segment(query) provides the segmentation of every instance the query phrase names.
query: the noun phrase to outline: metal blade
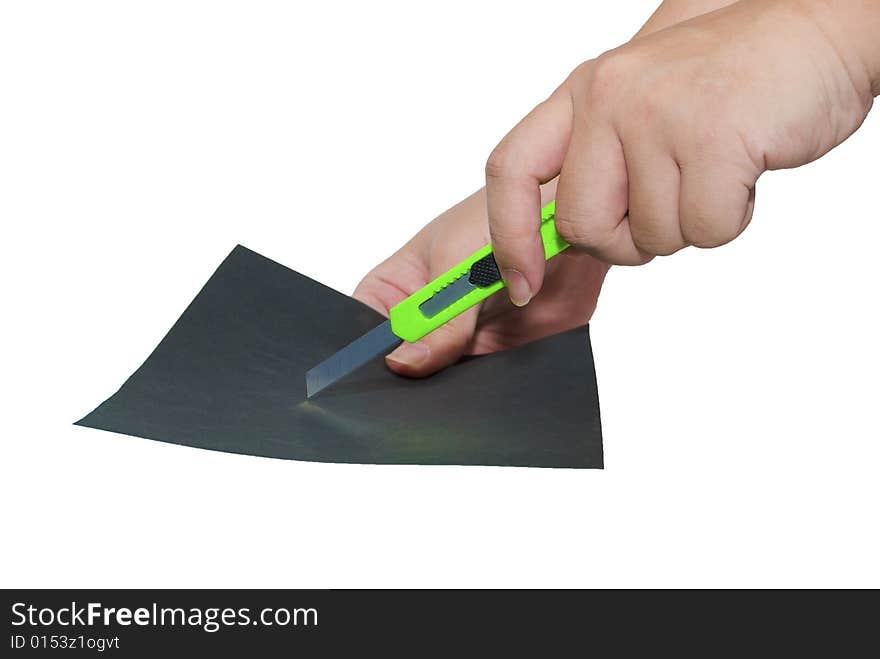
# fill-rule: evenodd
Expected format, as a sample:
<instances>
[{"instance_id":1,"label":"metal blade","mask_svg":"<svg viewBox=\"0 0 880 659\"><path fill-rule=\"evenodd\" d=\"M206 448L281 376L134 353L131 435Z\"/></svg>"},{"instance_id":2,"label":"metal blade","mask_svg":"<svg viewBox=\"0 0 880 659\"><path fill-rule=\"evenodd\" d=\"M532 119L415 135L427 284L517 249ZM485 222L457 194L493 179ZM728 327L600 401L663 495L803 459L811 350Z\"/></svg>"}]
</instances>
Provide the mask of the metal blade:
<instances>
[{"instance_id":1,"label":"metal blade","mask_svg":"<svg viewBox=\"0 0 880 659\"><path fill-rule=\"evenodd\" d=\"M388 352L400 343L401 339L392 332L390 321L385 321L334 354L307 372L306 377L307 398L310 398L328 386L339 380L377 356Z\"/></svg>"},{"instance_id":2,"label":"metal blade","mask_svg":"<svg viewBox=\"0 0 880 659\"><path fill-rule=\"evenodd\" d=\"M419 310L428 318L432 318L446 308L466 295L476 287L469 280L469 273L465 273L451 284L442 289L420 305Z\"/></svg>"}]
</instances>

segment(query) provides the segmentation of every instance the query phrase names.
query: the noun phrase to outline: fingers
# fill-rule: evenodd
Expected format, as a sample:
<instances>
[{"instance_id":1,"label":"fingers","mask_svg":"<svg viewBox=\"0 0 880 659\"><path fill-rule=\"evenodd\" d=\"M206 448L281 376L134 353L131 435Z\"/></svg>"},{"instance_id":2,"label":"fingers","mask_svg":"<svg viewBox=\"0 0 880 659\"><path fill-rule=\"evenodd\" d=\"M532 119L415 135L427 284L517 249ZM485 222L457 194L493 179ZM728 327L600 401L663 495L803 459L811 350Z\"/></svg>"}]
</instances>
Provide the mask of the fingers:
<instances>
[{"instance_id":1,"label":"fingers","mask_svg":"<svg viewBox=\"0 0 880 659\"><path fill-rule=\"evenodd\" d=\"M562 167L557 190L556 213L556 228L563 238L607 263L633 265L646 262L650 257L639 250L633 242L626 218L628 202L627 164L620 139L610 123L595 115L591 116L576 110L576 118L572 131L569 149Z\"/></svg>"},{"instance_id":2,"label":"fingers","mask_svg":"<svg viewBox=\"0 0 880 659\"><path fill-rule=\"evenodd\" d=\"M409 377L425 377L457 362L469 346L473 338L479 307L474 307L438 328L415 343L404 343L386 357L386 364L396 373Z\"/></svg>"},{"instance_id":3,"label":"fingers","mask_svg":"<svg viewBox=\"0 0 880 659\"><path fill-rule=\"evenodd\" d=\"M687 246L716 247L733 240L745 229L751 217L754 203L754 174L740 169L720 158L698 158L690 165L680 166L671 148L643 133L621 134L595 111L582 121L575 119L568 152L559 178L556 221L557 230L563 238L609 264L640 265L659 255L669 255Z\"/></svg>"},{"instance_id":4,"label":"fingers","mask_svg":"<svg viewBox=\"0 0 880 659\"><path fill-rule=\"evenodd\" d=\"M687 245L680 228L679 209L680 172L678 164L669 152L660 145L641 138L625 151L629 185L627 221L631 240L638 252L651 256L672 254Z\"/></svg>"},{"instance_id":5,"label":"fingers","mask_svg":"<svg viewBox=\"0 0 880 659\"><path fill-rule=\"evenodd\" d=\"M641 265L657 255L669 255L687 246L716 247L731 241L743 231L750 220L754 205L754 178L720 159L699 159L691 165L680 166L670 150L646 137L624 139L608 125L593 121L574 125L569 150L558 182L556 226L561 236L606 263L628 265Z\"/></svg>"},{"instance_id":6,"label":"fingers","mask_svg":"<svg viewBox=\"0 0 880 659\"><path fill-rule=\"evenodd\" d=\"M498 145L488 159L486 167L486 184L489 227L495 256L512 302L518 306L523 306L540 290L543 280L545 261L540 232L541 185L555 177L559 171L568 145L572 118L571 100L569 94L557 91L522 120Z\"/></svg>"},{"instance_id":7,"label":"fingers","mask_svg":"<svg viewBox=\"0 0 880 659\"><path fill-rule=\"evenodd\" d=\"M557 162L559 145L565 148L559 175L556 199L556 228L563 238L607 264L641 265L658 255L669 255L689 245L712 247L727 243L742 232L752 216L755 183L763 170L739 132L731 128L736 121L717 121L717 113L725 108L709 90L687 86L679 90L680 79L662 67L652 68L657 57L669 57L673 44L663 44L653 53L650 37L615 50L578 67L546 106L539 108L498 147L514 154L522 169L500 166L493 211L503 213L489 219L506 268L516 262L532 287L539 254L534 226L526 217L536 209L535 184ZM535 148L536 160L520 155L515 147L528 142L525 136L536 134L535 125L564 126L564 117L571 113L567 143L561 127L551 148ZM567 96L568 106L557 100ZM692 66L687 58L681 67Z\"/></svg>"},{"instance_id":8,"label":"fingers","mask_svg":"<svg viewBox=\"0 0 880 659\"><path fill-rule=\"evenodd\" d=\"M754 206L755 180L743 175L730 165L717 159L710 162L700 162L690 166L684 164L681 169L681 178L679 220L682 236L687 244L706 248L720 246L736 238L747 226L751 218Z\"/></svg>"}]
</instances>

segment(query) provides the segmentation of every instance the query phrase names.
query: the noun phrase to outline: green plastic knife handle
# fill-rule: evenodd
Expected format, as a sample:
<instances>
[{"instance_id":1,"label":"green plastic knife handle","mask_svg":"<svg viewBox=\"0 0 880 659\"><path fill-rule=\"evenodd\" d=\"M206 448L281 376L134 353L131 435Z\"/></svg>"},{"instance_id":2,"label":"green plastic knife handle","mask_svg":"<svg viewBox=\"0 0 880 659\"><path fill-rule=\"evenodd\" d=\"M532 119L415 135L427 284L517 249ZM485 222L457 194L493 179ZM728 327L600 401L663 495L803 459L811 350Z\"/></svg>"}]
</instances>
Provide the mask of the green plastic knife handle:
<instances>
[{"instance_id":1,"label":"green plastic knife handle","mask_svg":"<svg viewBox=\"0 0 880 659\"><path fill-rule=\"evenodd\" d=\"M504 287L504 282L500 279L484 287L477 287L432 317L428 317L420 310L421 305L447 286L469 273L472 265L493 252L490 244L485 246L392 308L389 315L393 334L409 342L415 342L468 309L472 307ZM570 246L557 233L555 225L555 202L550 202L541 210L541 225L540 230L546 258L548 260Z\"/></svg>"}]
</instances>

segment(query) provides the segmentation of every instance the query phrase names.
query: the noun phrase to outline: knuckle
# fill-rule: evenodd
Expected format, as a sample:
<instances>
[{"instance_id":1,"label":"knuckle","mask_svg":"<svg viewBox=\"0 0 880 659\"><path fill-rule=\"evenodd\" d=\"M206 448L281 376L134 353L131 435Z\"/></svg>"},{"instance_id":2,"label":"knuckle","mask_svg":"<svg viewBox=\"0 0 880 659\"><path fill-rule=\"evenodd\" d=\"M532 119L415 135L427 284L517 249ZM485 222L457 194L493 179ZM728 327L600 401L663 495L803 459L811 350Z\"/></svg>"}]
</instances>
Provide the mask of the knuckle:
<instances>
[{"instance_id":1,"label":"knuckle","mask_svg":"<svg viewBox=\"0 0 880 659\"><path fill-rule=\"evenodd\" d=\"M511 157L510 150L503 140L490 154L485 166L485 176L487 181L496 180L504 177L510 171Z\"/></svg>"},{"instance_id":2,"label":"knuckle","mask_svg":"<svg viewBox=\"0 0 880 659\"><path fill-rule=\"evenodd\" d=\"M520 270L528 270L525 265L529 260L530 250L537 249L536 245L540 246L540 237L536 228L532 230L526 227L508 226L493 226L491 230L491 241L496 260L500 268L511 267Z\"/></svg>"},{"instance_id":3,"label":"knuckle","mask_svg":"<svg viewBox=\"0 0 880 659\"><path fill-rule=\"evenodd\" d=\"M531 236L533 232L523 227L508 224L500 222L496 222L492 224L490 232L493 245L500 245L502 249L507 246L518 245Z\"/></svg>"},{"instance_id":4,"label":"knuckle","mask_svg":"<svg viewBox=\"0 0 880 659\"><path fill-rule=\"evenodd\" d=\"M570 244L589 249L600 249L611 240L618 224L623 220L626 213L626 202L624 197L619 205L616 200L603 199L599 200L568 192L557 195L555 224L558 234Z\"/></svg>"},{"instance_id":5,"label":"knuckle","mask_svg":"<svg viewBox=\"0 0 880 659\"><path fill-rule=\"evenodd\" d=\"M459 316L440 326L423 339L437 349L461 349L469 342L473 334L473 324L466 318Z\"/></svg>"},{"instance_id":6,"label":"knuckle","mask_svg":"<svg viewBox=\"0 0 880 659\"><path fill-rule=\"evenodd\" d=\"M681 233L687 244L702 248L718 247L731 241L739 235L747 214L750 194L741 181L740 171L717 158L713 159L698 159L682 172L689 182L689 191L685 196L681 210L680 225Z\"/></svg>"},{"instance_id":7,"label":"knuckle","mask_svg":"<svg viewBox=\"0 0 880 659\"><path fill-rule=\"evenodd\" d=\"M717 247L733 240L738 233L730 227L731 223L726 221L706 207L697 207L689 216L681 221L681 231L686 243L701 248L710 248Z\"/></svg>"},{"instance_id":8,"label":"knuckle","mask_svg":"<svg viewBox=\"0 0 880 659\"><path fill-rule=\"evenodd\" d=\"M651 255L666 256L673 254L681 248L680 239L665 228L665 224L654 219L636 218L630 216L630 229L633 242L640 251Z\"/></svg>"},{"instance_id":9,"label":"knuckle","mask_svg":"<svg viewBox=\"0 0 880 659\"><path fill-rule=\"evenodd\" d=\"M690 141L691 160L699 167L717 160L721 156L723 157L724 149L721 145L721 141L718 135L718 130L715 126L702 125L694 127L691 133Z\"/></svg>"},{"instance_id":10,"label":"knuckle","mask_svg":"<svg viewBox=\"0 0 880 659\"><path fill-rule=\"evenodd\" d=\"M575 85L582 81L589 79L592 75L596 60L588 60L578 64L569 75L564 85Z\"/></svg>"},{"instance_id":11,"label":"knuckle","mask_svg":"<svg viewBox=\"0 0 880 659\"><path fill-rule=\"evenodd\" d=\"M618 88L627 79L629 67L628 57L617 52L611 51L602 55L591 63L588 86L587 90L590 97L595 100L601 100L607 98L612 91Z\"/></svg>"},{"instance_id":12,"label":"knuckle","mask_svg":"<svg viewBox=\"0 0 880 659\"><path fill-rule=\"evenodd\" d=\"M567 212L556 211L555 224L557 232L564 240L570 244L582 247L587 247L592 246L591 241L591 231L587 228L587 224L581 216Z\"/></svg>"}]
</instances>

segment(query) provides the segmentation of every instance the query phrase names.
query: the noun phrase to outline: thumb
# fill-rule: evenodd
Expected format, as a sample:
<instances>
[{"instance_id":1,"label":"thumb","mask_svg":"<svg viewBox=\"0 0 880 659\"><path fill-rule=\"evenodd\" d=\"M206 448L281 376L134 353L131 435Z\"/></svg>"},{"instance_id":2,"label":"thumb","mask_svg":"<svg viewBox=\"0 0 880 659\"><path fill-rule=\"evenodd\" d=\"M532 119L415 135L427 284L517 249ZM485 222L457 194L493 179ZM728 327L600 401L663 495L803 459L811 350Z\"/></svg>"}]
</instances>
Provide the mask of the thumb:
<instances>
[{"instance_id":1,"label":"thumb","mask_svg":"<svg viewBox=\"0 0 880 659\"><path fill-rule=\"evenodd\" d=\"M426 377L458 361L470 344L475 330L479 306L477 305L450 321L441 326L415 343L405 342L386 357L386 362L390 369L399 374L409 377Z\"/></svg>"}]
</instances>

